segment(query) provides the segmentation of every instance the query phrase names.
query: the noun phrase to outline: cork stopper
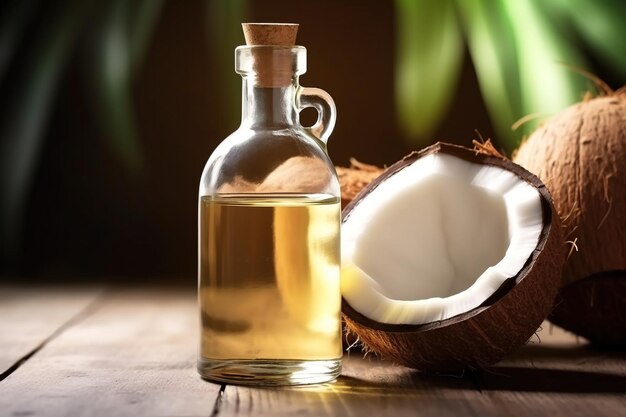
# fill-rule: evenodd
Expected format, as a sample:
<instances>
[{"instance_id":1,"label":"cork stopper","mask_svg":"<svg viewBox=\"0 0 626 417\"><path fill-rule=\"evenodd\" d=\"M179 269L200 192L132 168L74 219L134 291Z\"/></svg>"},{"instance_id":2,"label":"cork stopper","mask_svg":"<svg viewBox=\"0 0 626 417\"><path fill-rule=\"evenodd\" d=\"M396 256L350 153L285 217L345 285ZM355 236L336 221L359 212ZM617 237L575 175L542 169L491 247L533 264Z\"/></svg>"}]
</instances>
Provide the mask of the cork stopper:
<instances>
[{"instance_id":1,"label":"cork stopper","mask_svg":"<svg viewBox=\"0 0 626 417\"><path fill-rule=\"evenodd\" d=\"M271 45L290 46L296 45L295 44L296 37L299 24L288 23L242 23L243 30L247 46Z\"/></svg>"},{"instance_id":2,"label":"cork stopper","mask_svg":"<svg viewBox=\"0 0 626 417\"><path fill-rule=\"evenodd\" d=\"M293 76L293 66L294 59L292 51L288 48L261 48L252 50L252 57L254 61L253 67L256 73L258 86L272 88L289 86ZM290 47L295 45L298 27L298 24L288 23L242 23L243 30L247 46L261 46Z\"/></svg>"}]
</instances>

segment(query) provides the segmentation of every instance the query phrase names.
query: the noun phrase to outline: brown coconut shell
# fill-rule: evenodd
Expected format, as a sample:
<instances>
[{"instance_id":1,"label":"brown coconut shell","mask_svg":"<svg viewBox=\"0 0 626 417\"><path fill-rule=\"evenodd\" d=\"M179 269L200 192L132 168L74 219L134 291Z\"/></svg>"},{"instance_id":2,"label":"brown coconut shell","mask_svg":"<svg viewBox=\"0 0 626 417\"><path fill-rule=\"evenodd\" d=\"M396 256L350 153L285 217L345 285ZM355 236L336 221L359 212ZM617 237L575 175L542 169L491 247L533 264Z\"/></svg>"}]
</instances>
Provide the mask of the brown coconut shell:
<instances>
[{"instance_id":1,"label":"brown coconut shell","mask_svg":"<svg viewBox=\"0 0 626 417\"><path fill-rule=\"evenodd\" d=\"M626 94L619 93L582 102L559 113L535 131L520 147L514 157L515 161L540 177L551 190L556 208L565 225L565 237L572 249L565 265L563 275L564 288L557 300L551 321L598 344L626 346Z\"/></svg>"},{"instance_id":2,"label":"brown coconut shell","mask_svg":"<svg viewBox=\"0 0 626 417\"><path fill-rule=\"evenodd\" d=\"M564 246L558 217L553 207L550 193L541 181L534 175L507 159L455 145L438 143L419 152L414 152L390 167L385 172L366 187L343 211L343 222L349 219L351 211L373 190L385 180L420 158L431 154L446 153L474 163L494 166L510 171L536 189L540 193L544 224L537 247L517 275L511 277L488 299L478 307L464 313L445 320L419 325L395 325L376 322L359 313L343 298L342 309L347 329L357 335L366 348L385 358L410 367L430 372L452 372L468 368L481 368L495 363L526 343L550 312L559 287L561 270L565 256Z\"/></svg>"},{"instance_id":3,"label":"brown coconut shell","mask_svg":"<svg viewBox=\"0 0 626 417\"><path fill-rule=\"evenodd\" d=\"M341 192L341 204L343 209L353 200L363 188L384 172L384 168L381 168L374 165L367 164L360 162L354 158L350 158L350 167L343 167L337 166L336 169L339 180Z\"/></svg>"}]
</instances>

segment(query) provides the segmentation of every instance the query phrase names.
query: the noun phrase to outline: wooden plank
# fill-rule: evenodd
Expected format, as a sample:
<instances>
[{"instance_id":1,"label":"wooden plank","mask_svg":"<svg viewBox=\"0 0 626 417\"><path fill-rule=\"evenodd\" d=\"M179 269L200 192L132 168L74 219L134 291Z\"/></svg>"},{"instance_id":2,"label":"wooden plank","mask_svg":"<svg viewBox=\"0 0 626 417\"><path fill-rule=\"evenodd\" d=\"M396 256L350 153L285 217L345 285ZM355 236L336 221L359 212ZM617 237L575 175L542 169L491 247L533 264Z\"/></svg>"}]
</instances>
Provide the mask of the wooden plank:
<instances>
[{"instance_id":1,"label":"wooden plank","mask_svg":"<svg viewBox=\"0 0 626 417\"><path fill-rule=\"evenodd\" d=\"M5 285L0 288L0 375L4 375L23 358L33 352L43 343L73 318L80 314L102 292L100 287L74 287L70 289L66 287L53 287L11 286Z\"/></svg>"},{"instance_id":2,"label":"wooden plank","mask_svg":"<svg viewBox=\"0 0 626 417\"><path fill-rule=\"evenodd\" d=\"M262 416L320 416L324 415L347 416L389 415L394 416L412 415L429 416L490 415L483 413L476 413L474 404L481 401L481 396L468 379L458 376L428 376L412 370L370 357L349 356L345 358L342 376L333 384L277 389L272 389L226 386L219 405L219 416L241 415Z\"/></svg>"},{"instance_id":3,"label":"wooden plank","mask_svg":"<svg viewBox=\"0 0 626 417\"><path fill-rule=\"evenodd\" d=\"M371 357L364 359L357 355L346 358L342 375L337 383L295 388L269 389L215 385L201 380L195 370L198 333L197 320L198 314L194 291L158 289L147 290L119 289L107 294L79 321L74 321L0 384L0 415L101 416L115 415L188 416L223 416L240 415L261 416L306 415L315 416L327 415L350 416L373 415L469 416L530 415L581 416L617 416L626 414L626 353L595 350L568 334L545 323L541 344L531 343L497 366L488 369L474 377L430 376Z\"/></svg>"},{"instance_id":4,"label":"wooden plank","mask_svg":"<svg viewBox=\"0 0 626 417\"><path fill-rule=\"evenodd\" d=\"M409 415L440 416L474 415L479 416L517 415L524 416L550 415L561 416L613 416L626 414L626 354L593 350L583 340L556 328L542 332L542 343L531 342L505 362L473 376L481 392L465 378L449 376L429 376L373 358L363 360L356 357L347 358L343 374L337 383L321 386L277 390L227 386L221 398L219 415L279 416L284 415L334 415L351 416L387 414L397 416ZM545 329L551 329L550 323L544 323Z\"/></svg>"},{"instance_id":5,"label":"wooden plank","mask_svg":"<svg viewBox=\"0 0 626 417\"><path fill-rule=\"evenodd\" d=\"M538 335L541 341L535 339L514 355L481 374L478 382L485 396L506 415L528 416L545 415L570 417L575 416L626 416L626 352L610 351L590 347L585 340L546 322Z\"/></svg>"},{"instance_id":6,"label":"wooden plank","mask_svg":"<svg viewBox=\"0 0 626 417\"><path fill-rule=\"evenodd\" d=\"M194 292L167 289L155 290L120 289L103 297L97 310L78 324L67 329L0 384L0 409L3 415L88 416L142 415L157 416L180 415L211 415L220 386L202 381L195 370L198 333L198 315Z\"/></svg>"}]
</instances>

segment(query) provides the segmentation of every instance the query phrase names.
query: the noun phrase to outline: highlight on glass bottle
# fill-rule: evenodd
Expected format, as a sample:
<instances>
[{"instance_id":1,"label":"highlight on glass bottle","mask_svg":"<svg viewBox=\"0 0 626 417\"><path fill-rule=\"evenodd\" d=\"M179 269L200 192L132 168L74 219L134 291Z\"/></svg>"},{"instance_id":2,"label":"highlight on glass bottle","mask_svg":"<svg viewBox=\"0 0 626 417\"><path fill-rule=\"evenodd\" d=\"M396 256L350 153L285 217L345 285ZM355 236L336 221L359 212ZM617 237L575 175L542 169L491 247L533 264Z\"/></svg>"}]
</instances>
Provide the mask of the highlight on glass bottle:
<instances>
[{"instance_id":1,"label":"highlight on glass bottle","mask_svg":"<svg viewBox=\"0 0 626 417\"><path fill-rule=\"evenodd\" d=\"M198 371L204 378L227 383L275 385L318 383L331 381L339 375L341 367L341 344L339 264L340 191L334 167L326 152L326 142L335 124L335 106L329 95L322 90L300 86L298 77L306 71L306 51L304 47L287 45L240 46L236 50L236 72L243 77L242 118L240 127L217 147L207 162L200 182L199 199L199 299L201 318L201 332ZM300 126L299 112L306 107L314 107L318 113L317 123L310 127Z\"/></svg>"}]
</instances>

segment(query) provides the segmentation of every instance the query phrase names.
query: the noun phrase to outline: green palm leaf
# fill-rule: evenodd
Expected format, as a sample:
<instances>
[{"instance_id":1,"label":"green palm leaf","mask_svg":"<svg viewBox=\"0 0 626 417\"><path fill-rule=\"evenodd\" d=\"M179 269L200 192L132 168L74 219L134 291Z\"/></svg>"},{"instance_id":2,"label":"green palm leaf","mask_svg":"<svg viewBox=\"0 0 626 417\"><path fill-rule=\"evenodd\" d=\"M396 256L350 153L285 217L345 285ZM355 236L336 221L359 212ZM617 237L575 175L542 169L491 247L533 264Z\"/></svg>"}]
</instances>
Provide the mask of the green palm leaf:
<instances>
[{"instance_id":1,"label":"green palm leaf","mask_svg":"<svg viewBox=\"0 0 626 417\"><path fill-rule=\"evenodd\" d=\"M240 117L241 105L241 79L234 71L234 49L238 46L244 44L242 32L241 23L245 22L248 10L248 0L238 0L222 1L206 0L206 15L209 43L213 52L212 62L218 73L219 83L216 87L223 102L221 106L224 111L224 133L229 132L237 123Z\"/></svg>"},{"instance_id":2,"label":"green palm leaf","mask_svg":"<svg viewBox=\"0 0 626 417\"><path fill-rule=\"evenodd\" d=\"M85 77L88 81L95 109L95 115L109 147L131 173L138 174L143 166L143 156L136 125L132 91L133 82L143 57L162 4L162 0L145 0L139 1L113 0L100 5L103 7L101 19L94 27L85 49L86 53Z\"/></svg>"},{"instance_id":3,"label":"green palm leaf","mask_svg":"<svg viewBox=\"0 0 626 417\"><path fill-rule=\"evenodd\" d=\"M582 57L572 46L563 33L559 32L556 28L539 9L540 1L521 1L503 2L507 10L508 18L512 26L516 44L520 77L519 81L522 100L522 109L525 114L537 113L542 114L552 114L582 99L584 93L588 88L588 84L584 78L568 69L564 64L582 68L587 66ZM538 120L525 125L526 133L534 128Z\"/></svg>"},{"instance_id":4,"label":"green palm leaf","mask_svg":"<svg viewBox=\"0 0 626 417\"><path fill-rule=\"evenodd\" d=\"M542 2L541 6L548 12L570 21L587 44L600 56L610 69L614 71L616 75L626 75L626 54L624 50L624 41L626 37L625 23L626 19L626 3L622 0L604 0L600 2L593 0L554 0L550 2Z\"/></svg>"},{"instance_id":5,"label":"green palm leaf","mask_svg":"<svg viewBox=\"0 0 626 417\"><path fill-rule=\"evenodd\" d=\"M398 111L399 124L414 145L424 145L433 141L431 137L450 104L459 76L463 55L463 43L454 10L452 0L429 1L425 0L396 0L397 38L395 89L395 98Z\"/></svg>"},{"instance_id":6,"label":"green palm leaf","mask_svg":"<svg viewBox=\"0 0 626 417\"><path fill-rule=\"evenodd\" d=\"M475 67L482 95L501 143L505 145L510 151L514 146L516 141L510 126L523 115L521 94L520 90L518 61L515 43L515 36L504 9L502 3L498 1L484 0L467 1L459 0L457 4L463 24L472 60Z\"/></svg>"}]
</instances>

